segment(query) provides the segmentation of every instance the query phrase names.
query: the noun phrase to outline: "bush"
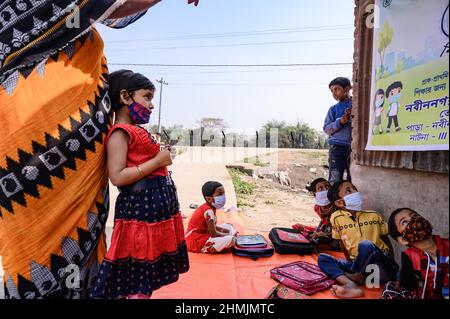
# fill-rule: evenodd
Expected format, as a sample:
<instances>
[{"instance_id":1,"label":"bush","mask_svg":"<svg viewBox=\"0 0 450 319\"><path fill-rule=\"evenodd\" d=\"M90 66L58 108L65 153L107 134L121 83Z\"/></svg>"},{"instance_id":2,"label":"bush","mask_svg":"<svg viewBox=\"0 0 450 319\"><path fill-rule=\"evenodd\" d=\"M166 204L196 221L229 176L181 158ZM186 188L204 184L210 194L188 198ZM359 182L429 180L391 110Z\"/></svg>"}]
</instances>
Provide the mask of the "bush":
<instances>
[{"instance_id":1,"label":"bush","mask_svg":"<svg viewBox=\"0 0 450 319\"><path fill-rule=\"evenodd\" d=\"M256 184L243 181L241 178L242 175L243 177L243 173L236 169L229 169L229 173L230 173L235 190L238 195L240 194L251 195L255 194L256 190Z\"/></svg>"}]
</instances>

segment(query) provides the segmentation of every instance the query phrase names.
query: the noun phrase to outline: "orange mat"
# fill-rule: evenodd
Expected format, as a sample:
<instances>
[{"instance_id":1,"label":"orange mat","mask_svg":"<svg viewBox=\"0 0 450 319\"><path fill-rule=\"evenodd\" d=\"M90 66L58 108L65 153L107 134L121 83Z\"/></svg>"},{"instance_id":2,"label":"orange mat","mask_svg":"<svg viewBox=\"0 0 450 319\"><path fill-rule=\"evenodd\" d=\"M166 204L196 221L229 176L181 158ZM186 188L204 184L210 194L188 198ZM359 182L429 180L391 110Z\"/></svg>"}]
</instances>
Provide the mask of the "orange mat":
<instances>
[{"instance_id":1,"label":"orange mat","mask_svg":"<svg viewBox=\"0 0 450 319\"><path fill-rule=\"evenodd\" d=\"M256 261L246 258L234 256L230 253L224 254L212 255L189 253L190 263L191 267L188 273L181 275L179 281L169 286L164 287L154 292L152 298L161 299L264 299L272 288L277 285L277 282L270 278L270 270L275 267L299 260L317 264L317 255L306 256L284 255L275 254L269 258L262 258ZM381 293L381 289L369 289L365 288L365 295L363 299L378 299ZM315 299L337 299L328 289L310 296Z\"/></svg>"},{"instance_id":2,"label":"orange mat","mask_svg":"<svg viewBox=\"0 0 450 319\"><path fill-rule=\"evenodd\" d=\"M264 299L277 282L270 278L270 269L295 261L304 261L317 264L317 254L308 256L282 255L275 254L269 258L262 258L256 261L246 258L235 256L230 253L213 255L189 253L190 269L186 274L181 275L178 281L172 285L166 286L154 292L152 298L159 299ZM218 214L220 222L232 222L243 233L242 223L236 213ZM380 289L365 289L365 295L363 299L378 299L381 293ZM310 296L315 299L336 299L329 289ZM334 256L344 258L343 254L330 252Z\"/></svg>"}]
</instances>

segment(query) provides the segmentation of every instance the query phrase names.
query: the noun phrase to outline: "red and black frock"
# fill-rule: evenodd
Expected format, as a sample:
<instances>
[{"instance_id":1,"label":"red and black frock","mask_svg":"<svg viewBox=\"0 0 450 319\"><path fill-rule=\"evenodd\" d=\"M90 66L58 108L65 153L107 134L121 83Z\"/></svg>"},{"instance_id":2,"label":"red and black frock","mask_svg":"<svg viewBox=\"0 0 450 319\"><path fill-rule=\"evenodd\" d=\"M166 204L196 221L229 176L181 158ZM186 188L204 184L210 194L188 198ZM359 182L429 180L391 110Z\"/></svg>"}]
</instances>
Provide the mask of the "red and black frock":
<instances>
[{"instance_id":1,"label":"red and black frock","mask_svg":"<svg viewBox=\"0 0 450 319\"><path fill-rule=\"evenodd\" d=\"M167 168L163 167L153 172L149 178L159 186L121 192L116 201L114 226L111 243L98 275L91 297L112 299L138 295L150 296L154 290L177 281L180 274L188 271L189 263L182 218L175 185L168 173ZM160 150L160 144L144 129L133 125L119 124L112 127L107 138L117 129L121 129L128 133L130 139L127 160L127 167L133 167L143 163L156 156Z\"/></svg>"}]
</instances>

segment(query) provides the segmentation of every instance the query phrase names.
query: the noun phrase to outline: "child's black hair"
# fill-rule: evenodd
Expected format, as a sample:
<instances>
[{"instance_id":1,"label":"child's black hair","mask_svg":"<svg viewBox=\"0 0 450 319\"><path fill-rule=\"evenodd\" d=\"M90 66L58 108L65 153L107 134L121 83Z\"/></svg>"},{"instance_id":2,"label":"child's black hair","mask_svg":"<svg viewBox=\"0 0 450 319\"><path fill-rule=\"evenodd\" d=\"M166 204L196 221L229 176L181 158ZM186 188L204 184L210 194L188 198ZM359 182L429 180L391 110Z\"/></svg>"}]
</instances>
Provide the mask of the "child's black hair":
<instances>
[{"instance_id":1,"label":"child's black hair","mask_svg":"<svg viewBox=\"0 0 450 319\"><path fill-rule=\"evenodd\" d=\"M331 88L331 86L336 85L340 86L345 89L345 88L350 87L351 89L351 83L349 79L344 77L339 77L332 80L329 85L329 88Z\"/></svg>"},{"instance_id":2,"label":"child's black hair","mask_svg":"<svg viewBox=\"0 0 450 319\"><path fill-rule=\"evenodd\" d=\"M341 199L339 195L339 193L341 185L349 181L345 180L341 180L332 184L328 190L327 195L329 201L334 204L337 200Z\"/></svg>"},{"instance_id":3,"label":"child's black hair","mask_svg":"<svg viewBox=\"0 0 450 319\"><path fill-rule=\"evenodd\" d=\"M384 98L385 92L383 89L378 89L376 92L375 96L382 95ZM384 101L383 104L384 106Z\"/></svg>"},{"instance_id":4,"label":"child's black hair","mask_svg":"<svg viewBox=\"0 0 450 319\"><path fill-rule=\"evenodd\" d=\"M215 181L207 181L202 187L202 193L206 200L206 197L210 197L215 193L216 189L224 186L220 183Z\"/></svg>"},{"instance_id":5,"label":"child's black hair","mask_svg":"<svg viewBox=\"0 0 450 319\"><path fill-rule=\"evenodd\" d=\"M398 81L395 82L390 85L389 86L386 91L386 97L389 97L390 92L395 89L398 88L403 89L403 85L402 82Z\"/></svg>"},{"instance_id":6,"label":"child's black hair","mask_svg":"<svg viewBox=\"0 0 450 319\"><path fill-rule=\"evenodd\" d=\"M418 214L417 212L410 208L400 208L395 210L391 213L391 214L388 220L388 228L389 234L394 240L398 240L396 239L401 236L401 233L399 232L395 223L395 218L401 211L406 210Z\"/></svg>"},{"instance_id":7,"label":"child's black hair","mask_svg":"<svg viewBox=\"0 0 450 319\"><path fill-rule=\"evenodd\" d=\"M374 111L376 108L376 98L378 95L382 95L384 98L385 93L383 89L378 89L376 92L375 96L374 105ZM383 102L380 107L384 107L384 100Z\"/></svg>"},{"instance_id":8,"label":"child's black hair","mask_svg":"<svg viewBox=\"0 0 450 319\"><path fill-rule=\"evenodd\" d=\"M306 189L311 192L311 193L316 194L316 188L317 184L325 181L326 182L327 180L321 177L314 180L308 185L306 185Z\"/></svg>"},{"instance_id":9,"label":"child's black hair","mask_svg":"<svg viewBox=\"0 0 450 319\"><path fill-rule=\"evenodd\" d=\"M133 93L138 90L143 89L155 90L154 84L145 76L139 73L136 73L130 70L125 70L123 69L110 73L109 78L109 89L108 93L114 110L116 111L121 108L120 93L123 90L127 90L132 97Z\"/></svg>"},{"instance_id":10,"label":"child's black hair","mask_svg":"<svg viewBox=\"0 0 450 319\"><path fill-rule=\"evenodd\" d=\"M374 110L378 107L376 107L377 96L379 95L383 95L384 98L384 91L383 89L379 89L378 89L376 94L375 92L375 99L373 103L373 108ZM383 100L383 105L382 103L380 107L383 107L384 106L384 102Z\"/></svg>"}]
</instances>

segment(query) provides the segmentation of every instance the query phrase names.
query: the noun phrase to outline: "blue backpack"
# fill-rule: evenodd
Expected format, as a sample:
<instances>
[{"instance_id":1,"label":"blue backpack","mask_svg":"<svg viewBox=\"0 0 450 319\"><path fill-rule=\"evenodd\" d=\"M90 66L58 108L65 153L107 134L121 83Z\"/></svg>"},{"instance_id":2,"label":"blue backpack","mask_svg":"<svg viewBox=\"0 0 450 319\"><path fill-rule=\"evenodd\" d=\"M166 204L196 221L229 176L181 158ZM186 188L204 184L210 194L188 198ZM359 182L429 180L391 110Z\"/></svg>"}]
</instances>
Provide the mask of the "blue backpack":
<instances>
[{"instance_id":1,"label":"blue backpack","mask_svg":"<svg viewBox=\"0 0 450 319\"><path fill-rule=\"evenodd\" d=\"M254 260L264 257L271 257L274 253L274 249L267 241L262 235L243 235L237 237L235 246L232 249L233 254L237 256L250 258Z\"/></svg>"}]
</instances>

